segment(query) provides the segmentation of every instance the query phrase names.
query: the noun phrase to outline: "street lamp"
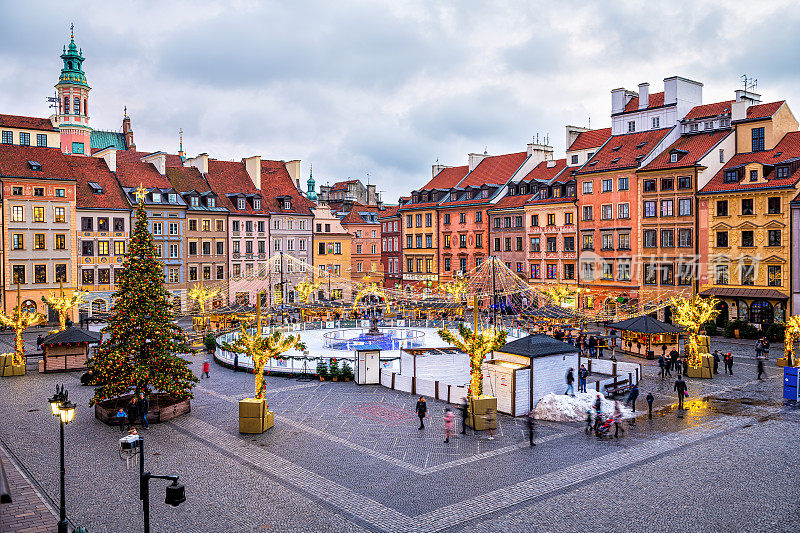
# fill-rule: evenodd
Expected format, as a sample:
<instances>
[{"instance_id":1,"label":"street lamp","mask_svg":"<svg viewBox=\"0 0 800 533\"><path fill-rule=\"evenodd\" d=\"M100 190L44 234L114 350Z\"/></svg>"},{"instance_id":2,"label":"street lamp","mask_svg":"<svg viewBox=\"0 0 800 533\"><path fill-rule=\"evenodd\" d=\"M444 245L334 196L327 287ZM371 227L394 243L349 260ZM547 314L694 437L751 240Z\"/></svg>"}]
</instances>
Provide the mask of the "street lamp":
<instances>
[{"instance_id":1,"label":"street lamp","mask_svg":"<svg viewBox=\"0 0 800 533\"><path fill-rule=\"evenodd\" d=\"M59 418L60 437L60 520L58 523L58 533L67 533L68 526L66 517L65 496L65 457L64 434L64 426L72 421L74 417L76 405L68 399L68 393L62 384L59 388L57 384L55 395L48 400L51 408L51 414Z\"/></svg>"}]
</instances>

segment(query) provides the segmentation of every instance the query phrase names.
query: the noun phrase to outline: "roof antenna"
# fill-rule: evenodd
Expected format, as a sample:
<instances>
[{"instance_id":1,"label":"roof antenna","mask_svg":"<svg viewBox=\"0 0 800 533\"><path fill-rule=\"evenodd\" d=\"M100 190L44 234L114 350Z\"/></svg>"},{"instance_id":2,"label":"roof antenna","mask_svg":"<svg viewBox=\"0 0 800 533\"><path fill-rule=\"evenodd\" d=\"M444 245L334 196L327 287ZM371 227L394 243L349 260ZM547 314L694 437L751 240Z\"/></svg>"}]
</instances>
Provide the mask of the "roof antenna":
<instances>
[{"instance_id":1,"label":"roof antenna","mask_svg":"<svg viewBox=\"0 0 800 533\"><path fill-rule=\"evenodd\" d=\"M590 130L591 126L591 116L589 113L588 118L588 127Z\"/></svg>"},{"instance_id":2,"label":"roof antenna","mask_svg":"<svg viewBox=\"0 0 800 533\"><path fill-rule=\"evenodd\" d=\"M485 150L483 155L486 156L488 155L488 145L486 145L485 148Z\"/></svg>"}]
</instances>

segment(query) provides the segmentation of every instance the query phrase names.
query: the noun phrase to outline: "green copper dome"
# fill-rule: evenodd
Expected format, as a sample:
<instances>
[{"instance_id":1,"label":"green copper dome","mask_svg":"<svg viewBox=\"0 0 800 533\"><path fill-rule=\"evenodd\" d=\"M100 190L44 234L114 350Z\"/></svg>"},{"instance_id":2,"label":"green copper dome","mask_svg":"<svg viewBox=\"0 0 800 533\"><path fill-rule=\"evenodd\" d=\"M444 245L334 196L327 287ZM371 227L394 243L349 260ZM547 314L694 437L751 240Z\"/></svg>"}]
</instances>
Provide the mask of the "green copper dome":
<instances>
[{"instance_id":1,"label":"green copper dome","mask_svg":"<svg viewBox=\"0 0 800 533\"><path fill-rule=\"evenodd\" d=\"M307 197L309 200L316 201L317 199L317 195L315 191L315 181L313 178L313 167L311 167L309 177L307 181Z\"/></svg>"},{"instance_id":2,"label":"green copper dome","mask_svg":"<svg viewBox=\"0 0 800 533\"><path fill-rule=\"evenodd\" d=\"M85 59L82 55L82 51L77 48L74 41L74 35L71 35L71 40L68 46L64 47L62 55L60 56L63 61L63 67L59 79L59 84L67 83L81 85L88 87L85 75L82 69L82 63Z\"/></svg>"}]
</instances>

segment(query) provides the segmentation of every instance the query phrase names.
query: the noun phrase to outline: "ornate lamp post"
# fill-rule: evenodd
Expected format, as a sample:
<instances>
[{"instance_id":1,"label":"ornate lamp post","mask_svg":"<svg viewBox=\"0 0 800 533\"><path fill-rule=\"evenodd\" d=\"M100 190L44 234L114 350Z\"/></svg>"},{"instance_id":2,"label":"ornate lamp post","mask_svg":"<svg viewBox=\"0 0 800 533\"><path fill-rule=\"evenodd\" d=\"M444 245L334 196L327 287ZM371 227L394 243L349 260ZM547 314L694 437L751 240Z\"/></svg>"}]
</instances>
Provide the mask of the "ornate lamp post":
<instances>
[{"instance_id":1,"label":"ornate lamp post","mask_svg":"<svg viewBox=\"0 0 800 533\"><path fill-rule=\"evenodd\" d=\"M49 399L51 409L51 413L59 418L60 435L60 520L58 523L58 533L67 533L68 524L66 519L65 496L65 465L64 426L72 421L74 417L76 405L68 400L68 394L63 385L61 387L57 386L55 395Z\"/></svg>"}]
</instances>

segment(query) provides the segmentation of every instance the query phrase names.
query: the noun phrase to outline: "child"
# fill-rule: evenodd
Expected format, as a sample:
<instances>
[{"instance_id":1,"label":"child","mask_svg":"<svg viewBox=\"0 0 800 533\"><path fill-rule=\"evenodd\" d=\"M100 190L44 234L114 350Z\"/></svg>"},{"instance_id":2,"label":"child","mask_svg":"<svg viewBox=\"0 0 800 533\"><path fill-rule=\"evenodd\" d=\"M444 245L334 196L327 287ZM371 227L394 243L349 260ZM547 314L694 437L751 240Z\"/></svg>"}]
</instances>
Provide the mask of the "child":
<instances>
[{"instance_id":1,"label":"child","mask_svg":"<svg viewBox=\"0 0 800 533\"><path fill-rule=\"evenodd\" d=\"M445 409L444 420L444 425L446 436L445 443L448 443L449 441L450 434L453 428L454 420L454 416L452 412L449 407Z\"/></svg>"},{"instance_id":2,"label":"child","mask_svg":"<svg viewBox=\"0 0 800 533\"><path fill-rule=\"evenodd\" d=\"M201 380L204 376L205 377L210 379L209 370L210 372L210 364L208 360L209 359L206 359L203 364L201 376Z\"/></svg>"},{"instance_id":3,"label":"child","mask_svg":"<svg viewBox=\"0 0 800 533\"><path fill-rule=\"evenodd\" d=\"M120 431L123 432L125 429L126 424L127 420L127 414L123 408L119 408L119 409L116 414L116 417L119 424Z\"/></svg>"}]
</instances>

